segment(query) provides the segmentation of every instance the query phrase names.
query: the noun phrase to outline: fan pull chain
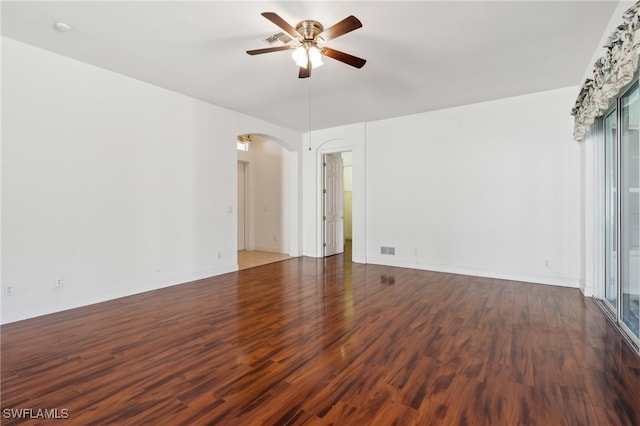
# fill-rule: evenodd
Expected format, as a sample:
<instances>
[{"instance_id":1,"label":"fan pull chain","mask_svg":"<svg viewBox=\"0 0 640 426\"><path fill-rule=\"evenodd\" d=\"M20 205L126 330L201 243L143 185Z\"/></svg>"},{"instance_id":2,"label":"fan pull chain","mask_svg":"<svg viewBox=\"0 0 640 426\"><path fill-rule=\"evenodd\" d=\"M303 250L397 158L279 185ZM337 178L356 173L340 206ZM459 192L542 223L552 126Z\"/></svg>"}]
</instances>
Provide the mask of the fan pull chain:
<instances>
[{"instance_id":1,"label":"fan pull chain","mask_svg":"<svg viewBox=\"0 0 640 426\"><path fill-rule=\"evenodd\" d=\"M310 87L310 83L308 86L308 127L309 131L308 142L308 150L312 152L311 141L311 100Z\"/></svg>"}]
</instances>

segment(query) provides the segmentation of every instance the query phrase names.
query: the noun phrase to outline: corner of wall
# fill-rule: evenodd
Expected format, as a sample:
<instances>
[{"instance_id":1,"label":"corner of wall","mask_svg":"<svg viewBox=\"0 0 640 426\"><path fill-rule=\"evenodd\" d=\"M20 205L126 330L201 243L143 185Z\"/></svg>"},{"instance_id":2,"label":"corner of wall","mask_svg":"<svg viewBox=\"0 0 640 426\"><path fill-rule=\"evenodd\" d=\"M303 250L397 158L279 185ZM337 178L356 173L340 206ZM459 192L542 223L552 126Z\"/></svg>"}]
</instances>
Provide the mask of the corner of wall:
<instances>
[{"instance_id":1,"label":"corner of wall","mask_svg":"<svg viewBox=\"0 0 640 426\"><path fill-rule=\"evenodd\" d=\"M583 293L584 297L593 297L594 295L594 289L592 286L588 286L582 281L581 280L579 288L582 293Z\"/></svg>"}]
</instances>

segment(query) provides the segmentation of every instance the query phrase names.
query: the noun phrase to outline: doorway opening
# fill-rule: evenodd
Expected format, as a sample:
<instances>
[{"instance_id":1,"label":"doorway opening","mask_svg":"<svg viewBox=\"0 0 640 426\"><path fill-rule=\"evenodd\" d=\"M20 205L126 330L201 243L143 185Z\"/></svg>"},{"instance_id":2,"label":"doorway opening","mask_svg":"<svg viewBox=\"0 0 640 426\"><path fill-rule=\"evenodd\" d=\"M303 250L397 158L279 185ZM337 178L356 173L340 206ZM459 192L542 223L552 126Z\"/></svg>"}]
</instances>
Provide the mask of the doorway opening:
<instances>
[{"instance_id":1,"label":"doorway opening","mask_svg":"<svg viewBox=\"0 0 640 426\"><path fill-rule=\"evenodd\" d=\"M345 260L351 261L352 255L353 222L352 205L352 193L353 189L352 180L352 151L329 153L323 155L323 195L322 199L323 237L323 257L326 257L343 253Z\"/></svg>"},{"instance_id":2,"label":"doorway opening","mask_svg":"<svg viewBox=\"0 0 640 426\"><path fill-rule=\"evenodd\" d=\"M290 219L296 212L291 211L293 203L291 201L296 188L290 182L297 182L297 176L290 175L297 170L295 166L295 155L278 141L266 135L251 134L238 136L248 141L244 143L244 149L238 148L237 162L238 166L237 183L237 251L238 269L244 269L295 257L292 252L298 249L292 245L294 228Z\"/></svg>"}]
</instances>

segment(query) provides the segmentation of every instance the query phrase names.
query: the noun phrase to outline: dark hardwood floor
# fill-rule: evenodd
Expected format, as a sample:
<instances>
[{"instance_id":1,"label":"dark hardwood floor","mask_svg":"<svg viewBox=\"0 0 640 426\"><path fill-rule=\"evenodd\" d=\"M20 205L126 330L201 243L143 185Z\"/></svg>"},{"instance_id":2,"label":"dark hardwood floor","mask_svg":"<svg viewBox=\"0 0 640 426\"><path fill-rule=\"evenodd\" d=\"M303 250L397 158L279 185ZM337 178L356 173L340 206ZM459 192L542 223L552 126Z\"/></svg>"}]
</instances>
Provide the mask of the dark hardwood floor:
<instances>
[{"instance_id":1,"label":"dark hardwood floor","mask_svg":"<svg viewBox=\"0 0 640 426\"><path fill-rule=\"evenodd\" d=\"M105 424L336 425L640 425L640 361L592 302L573 289L346 262L341 255L324 259L298 258L121 299L2 326L2 425L24 423L11 418L11 409L53 410L68 419L51 421L31 420L25 424Z\"/></svg>"}]
</instances>

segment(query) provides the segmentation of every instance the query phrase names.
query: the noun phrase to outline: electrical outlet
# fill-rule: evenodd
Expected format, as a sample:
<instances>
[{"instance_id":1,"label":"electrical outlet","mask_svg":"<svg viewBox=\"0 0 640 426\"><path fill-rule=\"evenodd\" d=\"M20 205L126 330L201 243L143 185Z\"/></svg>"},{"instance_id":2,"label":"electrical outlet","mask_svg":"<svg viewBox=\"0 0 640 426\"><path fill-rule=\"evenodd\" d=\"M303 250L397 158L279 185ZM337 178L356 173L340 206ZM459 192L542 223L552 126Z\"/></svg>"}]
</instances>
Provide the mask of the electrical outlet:
<instances>
[{"instance_id":1,"label":"electrical outlet","mask_svg":"<svg viewBox=\"0 0 640 426\"><path fill-rule=\"evenodd\" d=\"M54 286L56 288L62 288L63 286L63 284L62 279L57 279Z\"/></svg>"},{"instance_id":2,"label":"electrical outlet","mask_svg":"<svg viewBox=\"0 0 640 426\"><path fill-rule=\"evenodd\" d=\"M13 296L15 293L15 287L11 285L7 285L6 287L5 285L5 296Z\"/></svg>"}]
</instances>

